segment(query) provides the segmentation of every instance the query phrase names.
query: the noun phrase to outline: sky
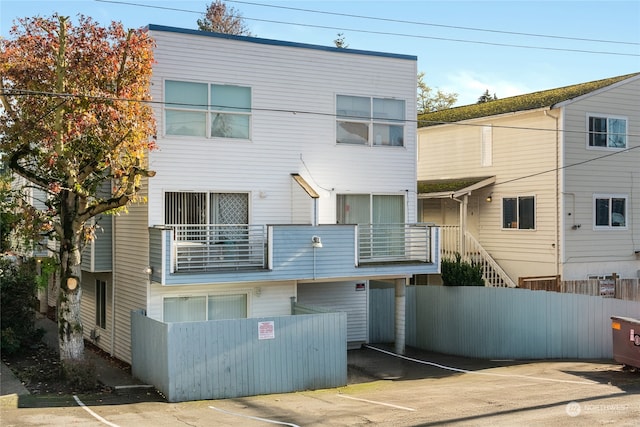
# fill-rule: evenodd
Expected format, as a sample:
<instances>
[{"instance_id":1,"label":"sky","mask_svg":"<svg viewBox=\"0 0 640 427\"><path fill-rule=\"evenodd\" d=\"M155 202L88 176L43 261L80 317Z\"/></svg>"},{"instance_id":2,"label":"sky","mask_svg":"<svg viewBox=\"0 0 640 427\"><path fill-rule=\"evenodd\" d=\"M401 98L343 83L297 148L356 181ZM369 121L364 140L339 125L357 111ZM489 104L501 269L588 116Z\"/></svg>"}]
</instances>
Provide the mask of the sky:
<instances>
[{"instance_id":1,"label":"sky","mask_svg":"<svg viewBox=\"0 0 640 427\"><path fill-rule=\"evenodd\" d=\"M418 56L418 71L426 72L424 80L431 88L458 94L458 105L473 104L486 90L501 98L601 79L640 71L640 0L628 1L507 1L435 1L429 0L399 1L367 0L349 1L227 0L225 4L240 13L252 34L261 38L333 46L340 32L349 48ZM74 18L79 14L89 16L103 26L118 20L127 28L137 28L152 24L194 29L210 1L170 0L67 0L47 1L25 0L0 0L0 36L10 37L9 30L16 17L51 16L54 12Z\"/></svg>"}]
</instances>

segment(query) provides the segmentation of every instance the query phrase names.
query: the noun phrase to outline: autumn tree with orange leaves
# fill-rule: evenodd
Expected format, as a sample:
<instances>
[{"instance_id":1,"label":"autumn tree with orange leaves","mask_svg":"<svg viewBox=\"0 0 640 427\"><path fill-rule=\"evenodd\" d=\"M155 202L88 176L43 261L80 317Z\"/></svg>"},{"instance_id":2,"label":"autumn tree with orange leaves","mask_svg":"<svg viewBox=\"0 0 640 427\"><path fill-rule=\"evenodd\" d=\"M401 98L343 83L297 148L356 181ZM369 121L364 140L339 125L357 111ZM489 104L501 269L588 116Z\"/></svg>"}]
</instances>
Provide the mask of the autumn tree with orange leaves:
<instances>
[{"instance_id":1,"label":"autumn tree with orange leaves","mask_svg":"<svg viewBox=\"0 0 640 427\"><path fill-rule=\"evenodd\" d=\"M75 26L68 17L54 15L47 18L38 17L19 19L11 29L9 38L0 40L0 136L0 151L14 176L27 187L37 188L46 193L45 209L36 209L27 198L30 192L17 190L14 194L21 218L14 227L36 240L47 237L58 242L60 287L57 303L60 355L64 370L81 368L84 359L83 331L80 316L81 286L81 249L95 235L90 219L100 214L117 212L138 199L141 179L155 175L147 169L146 153L154 147L155 126L149 93L153 59L153 41L144 30L125 30L120 23L113 22L109 27L100 27L90 17L79 16ZM112 189L103 194L98 190L105 187Z\"/></svg>"}]
</instances>

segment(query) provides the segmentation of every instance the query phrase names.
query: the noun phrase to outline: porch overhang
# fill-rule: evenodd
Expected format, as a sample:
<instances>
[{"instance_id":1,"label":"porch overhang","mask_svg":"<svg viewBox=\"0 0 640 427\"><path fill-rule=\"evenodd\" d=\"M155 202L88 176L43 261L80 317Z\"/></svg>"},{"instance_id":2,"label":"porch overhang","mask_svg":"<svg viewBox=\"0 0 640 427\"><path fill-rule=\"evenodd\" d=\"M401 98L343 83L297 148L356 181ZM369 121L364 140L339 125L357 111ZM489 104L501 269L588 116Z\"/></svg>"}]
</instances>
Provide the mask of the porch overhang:
<instances>
[{"instance_id":1,"label":"porch overhang","mask_svg":"<svg viewBox=\"0 0 640 427\"><path fill-rule=\"evenodd\" d=\"M496 176L486 176L482 177L466 177L443 179L418 181L417 187L418 199L456 198L493 184L496 180Z\"/></svg>"}]
</instances>

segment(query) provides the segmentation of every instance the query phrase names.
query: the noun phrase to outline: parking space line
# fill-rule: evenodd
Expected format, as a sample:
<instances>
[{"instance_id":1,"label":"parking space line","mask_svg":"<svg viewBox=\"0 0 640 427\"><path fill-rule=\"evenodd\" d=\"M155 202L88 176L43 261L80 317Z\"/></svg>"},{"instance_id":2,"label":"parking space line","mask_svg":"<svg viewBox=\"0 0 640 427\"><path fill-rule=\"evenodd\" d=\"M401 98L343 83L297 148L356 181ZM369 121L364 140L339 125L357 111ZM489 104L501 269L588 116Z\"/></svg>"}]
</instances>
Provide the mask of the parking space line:
<instances>
[{"instance_id":1,"label":"parking space line","mask_svg":"<svg viewBox=\"0 0 640 427\"><path fill-rule=\"evenodd\" d=\"M218 408L211 406L209 406L209 408L226 414L235 416L242 417L254 420L261 421L274 424L283 425L294 427L299 427L298 425L291 423L281 422L273 420L257 417L241 414L228 411Z\"/></svg>"},{"instance_id":2,"label":"parking space line","mask_svg":"<svg viewBox=\"0 0 640 427\"><path fill-rule=\"evenodd\" d=\"M110 422L99 415L86 406L77 396L78 395L73 395L74 400L77 402L80 407L86 411L95 418L101 422L111 427L119 427L118 425Z\"/></svg>"},{"instance_id":3,"label":"parking space line","mask_svg":"<svg viewBox=\"0 0 640 427\"><path fill-rule=\"evenodd\" d=\"M428 361L412 358L394 353L393 352L367 345L363 347L373 350L396 357L409 361L428 365L442 369L456 372L480 375L503 377L520 378L543 381L588 385L600 385L600 383L593 381L587 381L565 380L530 376L524 375L508 374L504 374L485 372L472 371L443 365Z\"/></svg>"},{"instance_id":4,"label":"parking space line","mask_svg":"<svg viewBox=\"0 0 640 427\"><path fill-rule=\"evenodd\" d=\"M416 409L401 406L387 403L358 398L347 395L341 394L336 395L343 398L345 398L363 402L379 405L385 406L408 411L416 411Z\"/></svg>"}]
</instances>

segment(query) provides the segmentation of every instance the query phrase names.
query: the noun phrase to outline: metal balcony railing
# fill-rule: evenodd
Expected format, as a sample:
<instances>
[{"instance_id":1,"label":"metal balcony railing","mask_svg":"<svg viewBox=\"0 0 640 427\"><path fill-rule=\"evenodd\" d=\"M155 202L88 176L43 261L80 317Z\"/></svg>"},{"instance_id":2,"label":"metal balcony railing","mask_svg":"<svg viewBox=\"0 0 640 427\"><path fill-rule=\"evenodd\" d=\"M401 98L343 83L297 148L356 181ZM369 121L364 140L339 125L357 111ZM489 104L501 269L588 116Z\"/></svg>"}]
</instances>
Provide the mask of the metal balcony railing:
<instances>
[{"instance_id":1,"label":"metal balcony railing","mask_svg":"<svg viewBox=\"0 0 640 427\"><path fill-rule=\"evenodd\" d=\"M358 264L393 262L431 262L431 228L433 224L419 223L415 224L358 224Z\"/></svg>"},{"instance_id":2,"label":"metal balcony railing","mask_svg":"<svg viewBox=\"0 0 640 427\"><path fill-rule=\"evenodd\" d=\"M253 268L266 268L266 258L267 232L265 225L227 224L223 225L169 225L173 230L174 234L173 243L173 264L175 272L197 272L224 269Z\"/></svg>"}]
</instances>

